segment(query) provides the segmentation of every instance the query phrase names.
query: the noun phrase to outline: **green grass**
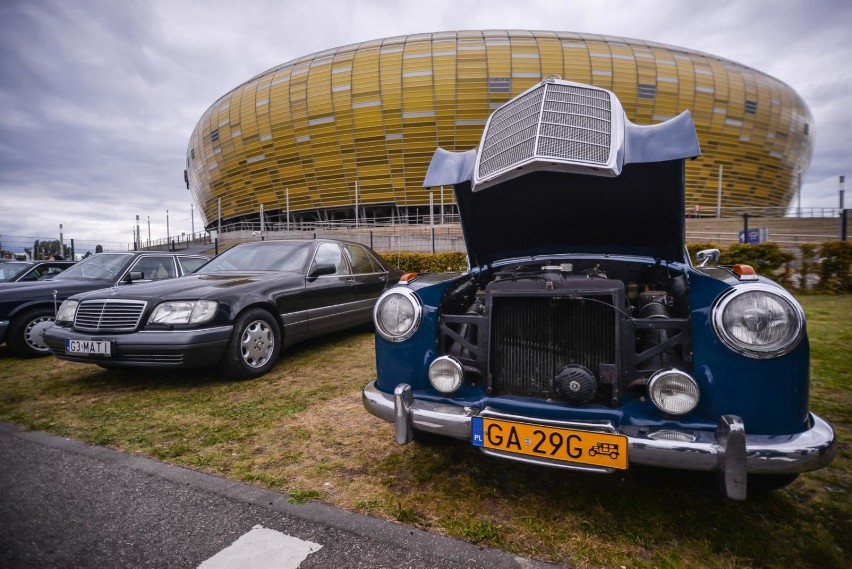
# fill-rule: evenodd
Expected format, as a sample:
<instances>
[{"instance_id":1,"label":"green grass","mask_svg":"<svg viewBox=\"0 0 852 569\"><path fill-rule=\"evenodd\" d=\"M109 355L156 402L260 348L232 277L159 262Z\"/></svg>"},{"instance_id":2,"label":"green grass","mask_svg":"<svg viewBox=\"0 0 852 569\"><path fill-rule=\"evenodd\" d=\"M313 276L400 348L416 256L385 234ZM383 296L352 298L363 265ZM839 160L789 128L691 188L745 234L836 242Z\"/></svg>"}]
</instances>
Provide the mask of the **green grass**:
<instances>
[{"instance_id":1,"label":"green grass","mask_svg":"<svg viewBox=\"0 0 852 569\"><path fill-rule=\"evenodd\" d=\"M375 375L372 334L338 335L288 350L269 375L253 381L222 382L214 370L186 372L106 371L95 366L67 363L51 358L19 361L0 346L0 420L142 455L289 493L294 503L316 500L551 562L584 567L850 567L852 465L849 442L852 438L852 373L848 355L852 339L852 296L803 296L812 348L811 408L834 425L840 441L838 456L829 468L803 475L786 489L737 503L722 499L709 475L638 467L610 476L566 472L493 459L460 441L434 446L393 444L393 427L365 413L360 401L360 388Z\"/></svg>"}]
</instances>

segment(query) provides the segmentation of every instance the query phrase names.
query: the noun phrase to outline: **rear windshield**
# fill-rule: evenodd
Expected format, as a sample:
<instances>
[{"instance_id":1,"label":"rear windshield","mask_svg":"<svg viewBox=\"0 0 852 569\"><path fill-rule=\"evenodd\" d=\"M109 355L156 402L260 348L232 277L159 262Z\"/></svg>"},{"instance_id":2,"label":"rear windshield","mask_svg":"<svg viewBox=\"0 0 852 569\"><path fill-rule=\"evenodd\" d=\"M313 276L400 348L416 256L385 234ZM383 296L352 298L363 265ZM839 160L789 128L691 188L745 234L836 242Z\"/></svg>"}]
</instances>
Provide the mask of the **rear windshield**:
<instances>
[{"instance_id":1,"label":"rear windshield","mask_svg":"<svg viewBox=\"0 0 852 569\"><path fill-rule=\"evenodd\" d=\"M11 281L32 267L33 265L29 263L19 263L11 262L9 263L0 263L0 282L7 282Z\"/></svg>"}]
</instances>

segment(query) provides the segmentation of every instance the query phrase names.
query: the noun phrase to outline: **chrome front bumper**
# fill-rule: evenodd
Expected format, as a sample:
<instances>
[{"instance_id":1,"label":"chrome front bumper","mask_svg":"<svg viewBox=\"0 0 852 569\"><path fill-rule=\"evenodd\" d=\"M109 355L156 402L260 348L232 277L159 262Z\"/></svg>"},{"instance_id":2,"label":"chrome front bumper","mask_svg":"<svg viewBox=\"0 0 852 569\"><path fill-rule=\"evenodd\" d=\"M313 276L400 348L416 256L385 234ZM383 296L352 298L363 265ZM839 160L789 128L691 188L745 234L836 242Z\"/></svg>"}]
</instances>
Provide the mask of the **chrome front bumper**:
<instances>
[{"instance_id":1,"label":"chrome front bumper","mask_svg":"<svg viewBox=\"0 0 852 569\"><path fill-rule=\"evenodd\" d=\"M653 431L627 426L615 431L628 437L628 460L634 464L691 470L720 472L725 493L729 498L743 500L746 496L747 474L794 474L818 469L830 463L836 451L836 438L832 427L818 416L811 414L811 427L804 432L791 435L747 435L743 422L738 416L728 415L720 416L715 433L699 431L685 433L695 440L691 442L649 438ZM372 381L364 389L362 395L363 404L370 413L395 425L395 438L397 443L406 444L413 439L413 429L471 441L471 416L486 415L530 422L529 418L509 416L487 408L481 411L467 407L415 400L410 385L398 384L393 395L381 392ZM589 470L596 469L562 464L563 468ZM566 423L567 428L578 429L577 422ZM590 430L600 430L600 425L589 425Z\"/></svg>"}]
</instances>

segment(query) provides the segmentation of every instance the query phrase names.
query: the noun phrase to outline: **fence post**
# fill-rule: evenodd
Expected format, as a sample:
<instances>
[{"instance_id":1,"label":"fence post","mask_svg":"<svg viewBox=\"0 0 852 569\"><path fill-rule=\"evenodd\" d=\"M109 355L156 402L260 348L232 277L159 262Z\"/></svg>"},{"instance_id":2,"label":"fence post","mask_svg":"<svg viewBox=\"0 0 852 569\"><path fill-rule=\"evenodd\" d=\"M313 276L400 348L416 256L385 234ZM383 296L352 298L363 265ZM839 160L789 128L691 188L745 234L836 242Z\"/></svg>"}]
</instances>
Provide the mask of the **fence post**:
<instances>
[{"instance_id":1,"label":"fence post","mask_svg":"<svg viewBox=\"0 0 852 569\"><path fill-rule=\"evenodd\" d=\"M373 232L372 228L369 232L370 238L370 248L373 249Z\"/></svg>"},{"instance_id":2,"label":"fence post","mask_svg":"<svg viewBox=\"0 0 852 569\"><path fill-rule=\"evenodd\" d=\"M433 255L436 251L435 244L435 230L433 226L431 229L431 248Z\"/></svg>"},{"instance_id":3,"label":"fence post","mask_svg":"<svg viewBox=\"0 0 852 569\"><path fill-rule=\"evenodd\" d=\"M841 240L846 242L847 238L848 214L849 209L842 209L841 212Z\"/></svg>"},{"instance_id":4,"label":"fence post","mask_svg":"<svg viewBox=\"0 0 852 569\"><path fill-rule=\"evenodd\" d=\"M746 211L746 213L743 213L743 243L748 243L748 221L749 215Z\"/></svg>"},{"instance_id":5,"label":"fence post","mask_svg":"<svg viewBox=\"0 0 852 569\"><path fill-rule=\"evenodd\" d=\"M71 250L71 259L69 260L76 261L75 250L75 242L73 238L70 240ZM845 235L845 223L844 225L844 237ZM845 241L845 236L844 239Z\"/></svg>"}]
</instances>

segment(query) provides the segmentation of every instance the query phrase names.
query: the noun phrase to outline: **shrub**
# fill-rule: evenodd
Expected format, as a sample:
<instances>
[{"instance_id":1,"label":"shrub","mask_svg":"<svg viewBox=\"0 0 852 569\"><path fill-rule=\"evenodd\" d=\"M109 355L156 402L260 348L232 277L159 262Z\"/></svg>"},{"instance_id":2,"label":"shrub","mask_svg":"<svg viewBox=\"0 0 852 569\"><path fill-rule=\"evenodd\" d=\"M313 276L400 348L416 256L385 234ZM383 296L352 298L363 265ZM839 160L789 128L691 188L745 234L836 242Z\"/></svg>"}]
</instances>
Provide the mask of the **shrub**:
<instances>
[{"instance_id":1,"label":"shrub","mask_svg":"<svg viewBox=\"0 0 852 569\"><path fill-rule=\"evenodd\" d=\"M809 288L808 283L809 277L813 272L816 256L816 252L819 246L818 244L805 243L798 246L801 253L801 259L799 273L799 284L798 289L801 291L805 291Z\"/></svg>"},{"instance_id":2,"label":"shrub","mask_svg":"<svg viewBox=\"0 0 852 569\"><path fill-rule=\"evenodd\" d=\"M725 265L744 264L751 265L757 273L778 280L782 285L789 286L789 269L788 265L795 257L790 253L783 251L777 243L761 243L759 244L732 244L722 252L720 263Z\"/></svg>"},{"instance_id":3,"label":"shrub","mask_svg":"<svg viewBox=\"0 0 852 569\"><path fill-rule=\"evenodd\" d=\"M847 292L852 291L852 278L850 278L850 265L852 265L852 244L847 241L830 241L822 244L820 251L821 262L819 271L820 277L818 289L828 292Z\"/></svg>"}]
</instances>

